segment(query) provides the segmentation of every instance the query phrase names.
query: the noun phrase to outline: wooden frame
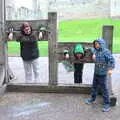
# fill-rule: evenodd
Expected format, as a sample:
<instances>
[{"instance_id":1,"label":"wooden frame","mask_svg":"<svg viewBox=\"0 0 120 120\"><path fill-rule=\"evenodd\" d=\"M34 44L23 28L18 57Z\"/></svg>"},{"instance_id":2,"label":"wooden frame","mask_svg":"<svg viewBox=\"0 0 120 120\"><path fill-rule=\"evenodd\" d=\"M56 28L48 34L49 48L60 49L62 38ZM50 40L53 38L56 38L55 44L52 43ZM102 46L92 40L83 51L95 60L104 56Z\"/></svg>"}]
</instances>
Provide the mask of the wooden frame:
<instances>
[{"instance_id":1,"label":"wooden frame","mask_svg":"<svg viewBox=\"0 0 120 120\"><path fill-rule=\"evenodd\" d=\"M57 42L56 45L56 50L57 58L58 62L60 62L64 60L64 51L67 47L68 51L72 51L74 48L74 47L76 44L80 44L84 46L85 50L85 55L82 59L78 60L75 60L74 57L73 53L70 53L70 59L67 60L71 62L72 62L76 63L74 62L78 63L82 62L87 63L93 63L94 61L92 59L92 53L89 49L91 46L92 48L92 43L86 42Z\"/></svg>"},{"instance_id":2,"label":"wooden frame","mask_svg":"<svg viewBox=\"0 0 120 120\"><path fill-rule=\"evenodd\" d=\"M8 35L8 30L9 28L13 28L15 33L15 38L13 39L17 39L21 34L20 33L20 27L24 22L28 22L32 27L34 32L33 35L34 33L37 37L37 34L36 34L38 26L45 26L49 29L48 32L47 38L48 42L49 52L49 85L57 85L57 67L56 58L51 56L56 56L55 53L56 46L55 46L57 38L56 30L57 22L57 13L53 13L55 12L52 13L48 13L48 20L35 20L29 21L31 20L26 21L28 20L22 21L14 21L16 20L10 21L6 21L5 31L6 33L6 40Z\"/></svg>"},{"instance_id":3,"label":"wooden frame","mask_svg":"<svg viewBox=\"0 0 120 120\"><path fill-rule=\"evenodd\" d=\"M6 22L5 29L6 35L5 39L9 39L6 37L8 37L9 29L12 28L13 30L14 37L13 40L17 40L20 35L21 37L20 29L22 24L26 22L28 22L31 26L33 30L33 34L35 35L37 40L40 39L38 37L39 31L39 27L40 27L44 26L47 30L48 29L46 36L45 35L44 39L39 40L41 41L45 41L48 40L48 35L49 31L48 24L48 20L19 20L21 21L15 20L10 20L12 21L8 20Z\"/></svg>"},{"instance_id":4,"label":"wooden frame","mask_svg":"<svg viewBox=\"0 0 120 120\"><path fill-rule=\"evenodd\" d=\"M92 43L84 42L80 43L82 42L57 42L57 13L53 13L55 12L51 13L48 13L48 20L41 20L25 21L6 21L5 31L11 26L15 29L16 33L16 35L20 36L20 25L24 23L25 22L29 22L32 26L34 31L36 31L37 26L41 25L46 26L49 28L48 40L49 54L49 85L57 85L58 83L57 77L58 77L57 69L58 67L57 63L62 61L64 59L60 59L63 54L63 50L66 46L67 47L71 49L75 44L79 44L79 43L87 47L91 47L92 45ZM112 39L113 35L112 36L113 30L113 26L103 26L103 38L109 41L110 41L110 45L112 43ZM89 58L87 58L91 56L88 56L81 62L89 62L87 63L94 62ZM76 61L71 61L74 62Z\"/></svg>"},{"instance_id":5,"label":"wooden frame","mask_svg":"<svg viewBox=\"0 0 120 120\"><path fill-rule=\"evenodd\" d=\"M5 32L6 30L6 29L10 27L10 25L17 31L15 32L19 34L15 34L19 36L20 35L19 31L20 33L20 25L25 22L29 22L32 26L35 32L38 25L39 27L40 23L41 25L46 26L49 28L48 40L49 54L49 85L57 85L58 81L57 80L57 66L58 68L57 64L59 60L62 61L59 58L61 57L61 53L63 54L62 52L65 47L72 47L76 44L79 43L84 45L85 46L92 46L92 43L88 43L84 42L85 43L76 42L78 43L74 42L70 42L66 43L61 42L57 42L57 13L53 13L55 12L51 13L48 13L48 20L42 20L38 21L40 20L26 21L6 21ZM103 29L103 38L107 40L111 43L112 39L113 36L111 35L113 32L113 26L104 26ZM85 59L85 60L82 61L85 62L92 62L94 61L90 61L90 58L89 60Z\"/></svg>"}]
</instances>

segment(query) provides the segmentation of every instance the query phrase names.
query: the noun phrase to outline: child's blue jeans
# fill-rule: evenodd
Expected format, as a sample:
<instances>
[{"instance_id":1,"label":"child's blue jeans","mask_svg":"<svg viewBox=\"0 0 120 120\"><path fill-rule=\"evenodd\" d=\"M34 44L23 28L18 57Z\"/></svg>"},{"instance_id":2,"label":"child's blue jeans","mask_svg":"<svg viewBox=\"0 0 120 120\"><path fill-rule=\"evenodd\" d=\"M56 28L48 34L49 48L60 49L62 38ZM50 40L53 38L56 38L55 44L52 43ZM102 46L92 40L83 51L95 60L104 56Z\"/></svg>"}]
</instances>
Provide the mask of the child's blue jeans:
<instances>
[{"instance_id":1,"label":"child's blue jeans","mask_svg":"<svg viewBox=\"0 0 120 120\"><path fill-rule=\"evenodd\" d=\"M103 99L104 104L110 104L109 91L107 85L107 75L94 75L93 83L92 88L91 95L93 100L95 101L98 91L99 86L102 91Z\"/></svg>"}]
</instances>

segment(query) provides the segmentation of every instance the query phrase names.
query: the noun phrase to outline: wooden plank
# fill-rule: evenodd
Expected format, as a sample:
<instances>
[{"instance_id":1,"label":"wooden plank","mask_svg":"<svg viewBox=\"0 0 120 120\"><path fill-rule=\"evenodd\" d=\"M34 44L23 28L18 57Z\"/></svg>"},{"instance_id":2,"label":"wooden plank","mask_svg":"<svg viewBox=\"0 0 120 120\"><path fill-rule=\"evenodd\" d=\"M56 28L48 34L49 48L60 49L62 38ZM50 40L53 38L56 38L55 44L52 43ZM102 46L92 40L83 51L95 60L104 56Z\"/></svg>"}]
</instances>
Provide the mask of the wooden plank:
<instances>
[{"instance_id":1,"label":"wooden plank","mask_svg":"<svg viewBox=\"0 0 120 120\"><path fill-rule=\"evenodd\" d=\"M55 12L51 13L48 13L48 18L49 22L48 23L48 27L50 28L49 41L48 39L49 54L49 85L57 85L57 68L56 55L55 51L56 47L57 35L57 13L53 13Z\"/></svg>"},{"instance_id":2,"label":"wooden plank","mask_svg":"<svg viewBox=\"0 0 120 120\"><path fill-rule=\"evenodd\" d=\"M5 64L5 59L3 46L3 41L0 40L0 65Z\"/></svg>"},{"instance_id":3,"label":"wooden plank","mask_svg":"<svg viewBox=\"0 0 120 120\"><path fill-rule=\"evenodd\" d=\"M70 53L70 59L67 60L70 62L74 62L75 64L75 62L79 63L82 62L89 63L93 63L94 61L92 59L92 54L90 50L87 48L92 47L92 43L86 42L58 42L56 46L57 61L60 62L64 60L64 50L67 49L68 49L68 51L72 51L75 45L78 44L82 44L85 48L85 54L84 58L80 59L81 60L76 60L74 57L73 53L71 52Z\"/></svg>"},{"instance_id":4,"label":"wooden plank","mask_svg":"<svg viewBox=\"0 0 120 120\"><path fill-rule=\"evenodd\" d=\"M3 96L7 89L7 85L5 84L2 86L0 86L0 97L4 97Z\"/></svg>"},{"instance_id":5,"label":"wooden plank","mask_svg":"<svg viewBox=\"0 0 120 120\"><path fill-rule=\"evenodd\" d=\"M90 94L91 89L91 85L86 84L74 85L65 84L65 85L63 84L58 86L52 85L54 86L49 85L45 84L47 85L42 85L36 84L32 85L34 84L8 84L7 89L8 92L26 92L41 93L79 93L86 94Z\"/></svg>"},{"instance_id":6,"label":"wooden plank","mask_svg":"<svg viewBox=\"0 0 120 120\"><path fill-rule=\"evenodd\" d=\"M14 32L14 36L13 40L19 39L17 38L22 35L20 33L20 29L21 25L25 22L27 22L32 26L33 32L33 33L36 37L37 41L38 39L38 32L39 32L38 28L41 26L43 26L48 29L48 20L19 20L21 21L17 20L10 20L12 21L8 20L10 21L6 21L5 29L6 33L6 38L5 38L6 40L9 32L10 27L11 28L13 28ZM47 32L47 34L45 34L44 38L39 41L44 41L48 40L48 33L50 32Z\"/></svg>"},{"instance_id":7,"label":"wooden plank","mask_svg":"<svg viewBox=\"0 0 120 120\"><path fill-rule=\"evenodd\" d=\"M9 27L13 27L15 31L20 31L20 29L21 25L25 22L27 22L32 26L33 30L37 30L39 26L43 25L41 26L47 26L48 22L48 20L6 20L6 25L5 29L8 30Z\"/></svg>"},{"instance_id":8,"label":"wooden plank","mask_svg":"<svg viewBox=\"0 0 120 120\"><path fill-rule=\"evenodd\" d=\"M4 65L0 65L0 86L2 86L4 82L5 78L5 66Z\"/></svg>"}]
</instances>

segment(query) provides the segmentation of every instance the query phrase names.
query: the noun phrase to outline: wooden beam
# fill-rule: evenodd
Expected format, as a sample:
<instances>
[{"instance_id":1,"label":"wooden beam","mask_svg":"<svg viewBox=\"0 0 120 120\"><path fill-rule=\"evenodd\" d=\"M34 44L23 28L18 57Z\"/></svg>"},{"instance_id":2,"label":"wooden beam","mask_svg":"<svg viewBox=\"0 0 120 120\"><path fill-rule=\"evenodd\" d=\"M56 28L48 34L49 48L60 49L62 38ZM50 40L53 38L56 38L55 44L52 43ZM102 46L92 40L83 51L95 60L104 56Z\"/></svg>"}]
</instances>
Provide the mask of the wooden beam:
<instances>
[{"instance_id":1,"label":"wooden beam","mask_svg":"<svg viewBox=\"0 0 120 120\"><path fill-rule=\"evenodd\" d=\"M32 26L33 30L37 30L39 26L43 25L41 26L47 26L48 24L48 20L6 20L6 26L5 28L7 31L9 27L13 27L15 31L20 31L20 29L21 25L25 22L27 22Z\"/></svg>"},{"instance_id":2,"label":"wooden beam","mask_svg":"<svg viewBox=\"0 0 120 120\"><path fill-rule=\"evenodd\" d=\"M0 86L2 86L4 84L5 80L5 65L0 65Z\"/></svg>"},{"instance_id":3,"label":"wooden beam","mask_svg":"<svg viewBox=\"0 0 120 120\"><path fill-rule=\"evenodd\" d=\"M82 44L83 46L87 46L92 47L92 42L57 42L56 45L58 47L62 47L67 46L68 47L72 47L77 44Z\"/></svg>"},{"instance_id":4,"label":"wooden beam","mask_svg":"<svg viewBox=\"0 0 120 120\"><path fill-rule=\"evenodd\" d=\"M49 85L57 85L57 68L56 55L55 51L56 49L57 35L57 13L53 13L55 12L51 13L48 13L48 19L49 23L48 21L48 26L50 30L49 38L48 43L49 52L48 50L49 53Z\"/></svg>"},{"instance_id":5,"label":"wooden beam","mask_svg":"<svg viewBox=\"0 0 120 120\"><path fill-rule=\"evenodd\" d=\"M7 89L7 85L5 84L2 86L0 86L0 97L2 97L3 96Z\"/></svg>"},{"instance_id":6,"label":"wooden beam","mask_svg":"<svg viewBox=\"0 0 120 120\"><path fill-rule=\"evenodd\" d=\"M93 63L94 61L92 59L92 54L90 50L88 49L86 49L87 48L92 47L92 43L86 42L57 42L56 47L57 61L60 62L64 60L64 50L67 48L69 51L72 51L75 45L77 44L81 44L85 47L86 51L85 54L84 58L79 60L75 60L74 57L73 53L71 52L70 55L70 59L68 61L72 62L76 63L75 62L79 63L82 62L89 63Z\"/></svg>"},{"instance_id":7,"label":"wooden beam","mask_svg":"<svg viewBox=\"0 0 120 120\"><path fill-rule=\"evenodd\" d=\"M6 34L6 38L5 38L6 40L9 32L9 28L13 28L14 32L14 36L13 40L19 39L17 38L22 35L20 33L20 29L21 25L25 22L27 22L32 26L33 32L33 33L36 37L38 41L38 31L39 33L38 28L41 26L43 26L47 28L48 30L48 20L19 20L21 21L17 20L10 20L8 21L7 19L5 27ZM46 37L45 35L44 39L40 40L42 41L46 40L44 41L48 40L48 36L46 33Z\"/></svg>"},{"instance_id":8,"label":"wooden beam","mask_svg":"<svg viewBox=\"0 0 120 120\"><path fill-rule=\"evenodd\" d=\"M91 86L91 85L84 84L78 85L71 85L63 84L58 86L52 85L54 86L50 85L47 84L45 85L40 84L42 85L36 84L15 84L11 83L13 84L8 84L7 89L8 92L31 92L35 93L33 92L38 93L77 93L90 94Z\"/></svg>"}]
</instances>

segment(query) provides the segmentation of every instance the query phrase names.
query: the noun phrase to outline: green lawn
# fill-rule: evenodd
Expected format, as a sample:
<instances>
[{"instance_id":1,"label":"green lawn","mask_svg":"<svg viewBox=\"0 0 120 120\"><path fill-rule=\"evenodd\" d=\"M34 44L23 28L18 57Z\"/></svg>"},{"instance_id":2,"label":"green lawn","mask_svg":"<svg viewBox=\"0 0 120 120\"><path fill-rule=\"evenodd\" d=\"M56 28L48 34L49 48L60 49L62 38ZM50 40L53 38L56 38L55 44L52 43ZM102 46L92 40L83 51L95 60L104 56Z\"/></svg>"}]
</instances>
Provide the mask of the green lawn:
<instances>
[{"instance_id":1,"label":"green lawn","mask_svg":"<svg viewBox=\"0 0 120 120\"><path fill-rule=\"evenodd\" d=\"M10 56L19 56L20 52L20 46L18 42L9 42L8 47L8 51ZM37 42L39 43L38 46L39 44L40 56L48 56L48 42L47 42L41 41L43 42Z\"/></svg>"},{"instance_id":2,"label":"green lawn","mask_svg":"<svg viewBox=\"0 0 120 120\"><path fill-rule=\"evenodd\" d=\"M102 36L102 26L105 25L114 25L114 30L113 47L113 52L116 53L120 52L120 47L119 49L120 43L120 22L119 20L105 19L95 19L93 20L77 20L67 21L63 21L59 23L58 36L58 41L67 42L75 41L76 42L80 41L85 42L93 41L93 40ZM19 43L13 42L9 42L8 47L9 51L9 55L19 55ZM48 42L39 42L40 54L40 56L48 56Z\"/></svg>"}]
</instances>

